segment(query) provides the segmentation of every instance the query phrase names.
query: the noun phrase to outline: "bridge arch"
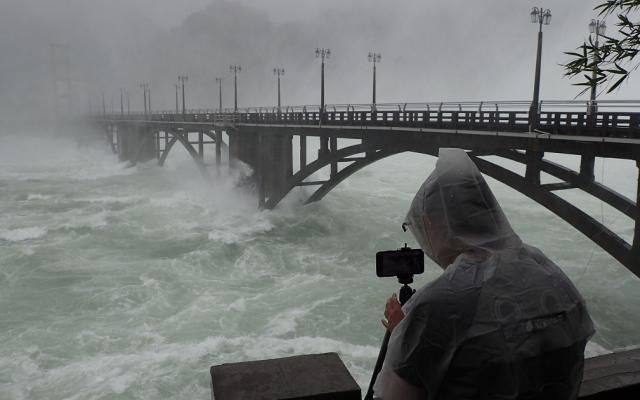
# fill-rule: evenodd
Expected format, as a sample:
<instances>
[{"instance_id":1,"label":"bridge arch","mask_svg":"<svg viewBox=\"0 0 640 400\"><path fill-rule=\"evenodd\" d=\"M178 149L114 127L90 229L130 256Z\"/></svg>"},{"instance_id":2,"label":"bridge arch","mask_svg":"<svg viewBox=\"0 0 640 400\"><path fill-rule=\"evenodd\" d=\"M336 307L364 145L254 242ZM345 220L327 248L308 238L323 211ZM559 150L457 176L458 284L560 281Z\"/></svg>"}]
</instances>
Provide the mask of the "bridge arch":
<instances>
[{"instance_id":1,"label":"bridge arch","mask_svg":"<svg viewBox=\"0 0 640 400\"><path fill-rule=\"evenodd\" d=\"M208 172L204 163L204 162L198 153L189 142L186 136L188 133L182 133L172 130L168 131L164 133L172 136L170 140L168 141L164 150L160 155L158 161L158 165L163 166L171 150L178 141L185 148L200 171L204 176L208 176ZM213 136L208 132L204 132L205 135L215 141L215 136Z\"/></svg>"},{"instance_id":2,"label":"bridge arch","mask_svg":"<svg viewBox=\"0 0 640 400\"><path fill-rule=\"evenodd\" d=\"M482 173L510 187L551 211L603 249L638 277L640 277L640 266L630 244L597 220L553 192L563 187L556 184L540 185L532 184L527 178L483 158L473 152L468 152L470 157ZM404 152L409 152L437 156L438 148L413 149L400 146L395 147L383 146L376 147L359 144L343 148L311 163L292 176L283 192L269 198L265 204L265 208L273 208L293 189L314 173L336 161L344 160L356 154L364 153L366 156L354 161L339 171L310 195L305 204L312 203L321 199L342 182L356 172L387 157ZM600 184L593 182L581 182L578 174L560 165L544 160L541 165L541 170L563 181L568 187L581 189L585 193L593 196L608 204L632 219L637 219L640 215L638 208L631 200ZM526 154L515 151L492 154L504 160L505 159L527 164Z\"/></svg>"}]
</instances>

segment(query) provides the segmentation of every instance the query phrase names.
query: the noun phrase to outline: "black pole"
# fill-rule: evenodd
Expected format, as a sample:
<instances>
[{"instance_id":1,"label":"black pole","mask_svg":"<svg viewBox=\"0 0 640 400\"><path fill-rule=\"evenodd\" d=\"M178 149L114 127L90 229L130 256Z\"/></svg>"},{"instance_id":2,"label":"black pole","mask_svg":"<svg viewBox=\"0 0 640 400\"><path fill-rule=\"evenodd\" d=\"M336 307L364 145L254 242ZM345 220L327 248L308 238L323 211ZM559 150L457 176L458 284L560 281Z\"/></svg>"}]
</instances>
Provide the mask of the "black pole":
<instances>
[{"instance_id":1,"label":"black pole","mask_svg":"<svg viewBox=\"0 0 640 400\"><path fill-rule=\"evenodd\" d=\"M151 114L151 97L149 85L146 86L147 91L147 95L148 109L149 114Z\"/></svg>"},{"instance_id":2,"label":"black pole","mask_svg":"<svg viewBox=\"0 0 640 400\"><path fill-rule=\"evenodd\" d=\"M282 110L281 109L281 96L280 79L280 73L279 71L277 75L278 91L278 111Z\"/></svg>"},{"instance_id":3,"label":"black pole","mask_svg":"<svg viewBox=\"0 0 640 400\"><path fill-rule=\"evenodd\" d=\"M376 62L374 58L373 65L373 97L372 104L375 105L376 103Z\"/></svg>"},{"instance_id":4,"label":"black pole","mask_svg":"<svg viewBox=\"0 0 640 400\"><path fill-rule=\"evenodd\" d=\"M218 82L219 90L219 111L222 112L222 85L221 78Z\"/></svg>"},{"instance_id":5,"label":"black pole","mask_svg":"<svg viewBox=\"0 0 640 400\"><path fill-rule=\"evenodd\" d=\"M237 112L238 108L237 101L237 70L238 69L234 68L234 112Z\"/></svg>"},{"instance_id":6,"label":"black pole","mask_svg":"<svg viewBox=\"0 0 640 400\"><path fill-rule=\"evenodd\" d=\"M321 121L325 110L325 104L324 83L324 56L323 54L321 65L321 106L320 104L321 119Z\"/></svg>"},{"instance_id":7,"label":"black pole","mask_svg":"<svg viewBox=\"0 0 640 400\"><path fill-rule=\"evenodd\" d=\"M182 112L184 116L186 113L185 93L185 79L183 79L182 82L182 105L183 110Z\"/></svg>"},{"instance_id":8,"label":"black pole","mask_svg":"<svg viewBox=\"0 0 640 400\"><path fill-rule=\"evenodd\" d=\"M178 92L179 86L178 84L174 84L175 88L175 105L176 115L179 114L179 97Z\"/></svg>"},{"instance_id":9,"label":"black pole","mask_svg":"<svg viewBox=\"0 0 640 400\"><path fill-rule=\"evenodd\" d=\"M591 102L590 103L590 114L594 115L597 111L596 98L597 85L596 81L597 75L597 71L599 59L599 51L598 53L599 47L599 20L596 25L596 29L595 33L596 35L594 53L594 64L592 74L592 80L593 80L591 89L590 98Z\"/></svg>"},{"instance_id":10,"label":"black pole","mask_svg":"<svg viewBox=\"0 0 640 400\"><path fill-rule=\"evenodd\" d=\"M143 85L143 93L144 109L144 113L146 117L147 111L147 95L146 86Z\"/></svg>"},{"instance_id":11,"label":"black pole","mask_svg":"<svg viewBox=\"0 0 640 400\"><path fill-rule=\"evenodd\" d=\"M322 55L321 72L321 100L319 120L321 126L325 119L325 96L324 85L325 81L324 76L324 54ZM323 136L320 140L320 150L321 154L325 154L329 152L329 138Z\"/></svg>"},{"instance_id":12,"label":"black pole","mask_svg":"<svg viewBox=\"0 0 640 400\"><path fill-rule=\"evenodd\" d=\"M120 103L121 115L124 115L124 96L123 89L121 89L120 92Z\"/></svg>"},{"instance_id":13,"label":"black pole","mask_svg":"<svg viewBox=\"0 0 640 400\"><path fill-rule=\"evenodd\" d=\"M530 130L533 130L533 128L537 123L538 116L539 94L540 85L541 65L541 61L542 41L543 37L542 30L543 17L540 16L538 37L537 48L536 65L534 83L533 99L530 110Z\"/></svg>"}]
</instances>

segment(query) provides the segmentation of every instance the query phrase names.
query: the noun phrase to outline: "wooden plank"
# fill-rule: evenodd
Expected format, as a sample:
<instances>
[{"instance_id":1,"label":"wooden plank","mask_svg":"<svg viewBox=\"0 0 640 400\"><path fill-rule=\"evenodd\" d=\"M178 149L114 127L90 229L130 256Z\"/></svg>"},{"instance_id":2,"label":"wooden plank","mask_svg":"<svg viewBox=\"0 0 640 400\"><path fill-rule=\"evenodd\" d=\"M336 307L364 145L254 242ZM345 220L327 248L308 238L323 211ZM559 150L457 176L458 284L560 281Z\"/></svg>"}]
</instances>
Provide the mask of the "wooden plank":
<instances>
[{"instance_id":1,"label":"wooden plank","mask_svg":"<svg viewBox=\"0 0 640 400\"><path fill-rule=\"evenodd\" d=\"M603 400L607 399L626 400L635 400L640 399L640 349L626 351L613 353L601 356L590 358L585 360L584 376L579 397L582 400Z\"/></svg>"},{"instance_id":2,"label":"wooden plank","mask_svg":"<svg viewBox=\"0 0 640 400\"><path fill-rule=\"evenodd\" d=\"M285 400L361 400L361 392L359 387L336 353L319 354L298 356L277 359L226 364L211 367L210 371L212 381L213 397L217 400L249 400L254 399Z\"/></svg>"}]
</instances>

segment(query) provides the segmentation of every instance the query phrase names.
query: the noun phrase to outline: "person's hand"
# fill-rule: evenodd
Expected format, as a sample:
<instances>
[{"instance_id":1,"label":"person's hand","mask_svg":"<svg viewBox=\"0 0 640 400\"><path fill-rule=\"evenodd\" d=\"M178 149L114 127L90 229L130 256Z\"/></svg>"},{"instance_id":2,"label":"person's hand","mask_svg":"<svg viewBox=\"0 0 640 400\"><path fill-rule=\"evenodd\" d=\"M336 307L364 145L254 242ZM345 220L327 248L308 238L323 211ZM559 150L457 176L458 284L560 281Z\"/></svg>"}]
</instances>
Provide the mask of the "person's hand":
<instances>
[{"instance_id":1,"label":"person's hand","mask_svg":"<svg viewBox=\"0 0 640 400\"><path fill-rule=\"evenodd\" d=\"M393 293L391 297L387 300L384 313L386 320L381 320L382 324L391 332L395 327L405 316L400 304L395 293Z\"/></svg>"}]
</instances>

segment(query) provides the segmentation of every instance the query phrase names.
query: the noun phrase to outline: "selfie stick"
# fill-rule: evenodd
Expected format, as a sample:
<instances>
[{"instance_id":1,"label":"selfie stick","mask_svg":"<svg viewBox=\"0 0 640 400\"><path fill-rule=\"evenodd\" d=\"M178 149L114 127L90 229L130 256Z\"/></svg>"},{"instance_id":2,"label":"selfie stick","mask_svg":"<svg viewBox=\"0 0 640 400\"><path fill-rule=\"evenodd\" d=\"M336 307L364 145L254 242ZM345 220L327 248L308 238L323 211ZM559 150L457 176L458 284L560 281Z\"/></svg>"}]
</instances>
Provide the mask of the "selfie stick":
<instances>
[{"instance_id":1,"label":"selfie stick","mask_svg":"<svg viewBox=\"0 0 640 400\"><path fill-rule=\"evenodd\" d=\"M373 388L378 374L382 368L382 367L386 354L391 332L387 329L383 340L369 386L368 390L363 400L373 400ZM415 291L408 285L413 282L413 275L410 276L398 276L398 282L403 285L400 290L399 297L400 304L403 305L409 300Z\"/></svg>"}]
</instances>

